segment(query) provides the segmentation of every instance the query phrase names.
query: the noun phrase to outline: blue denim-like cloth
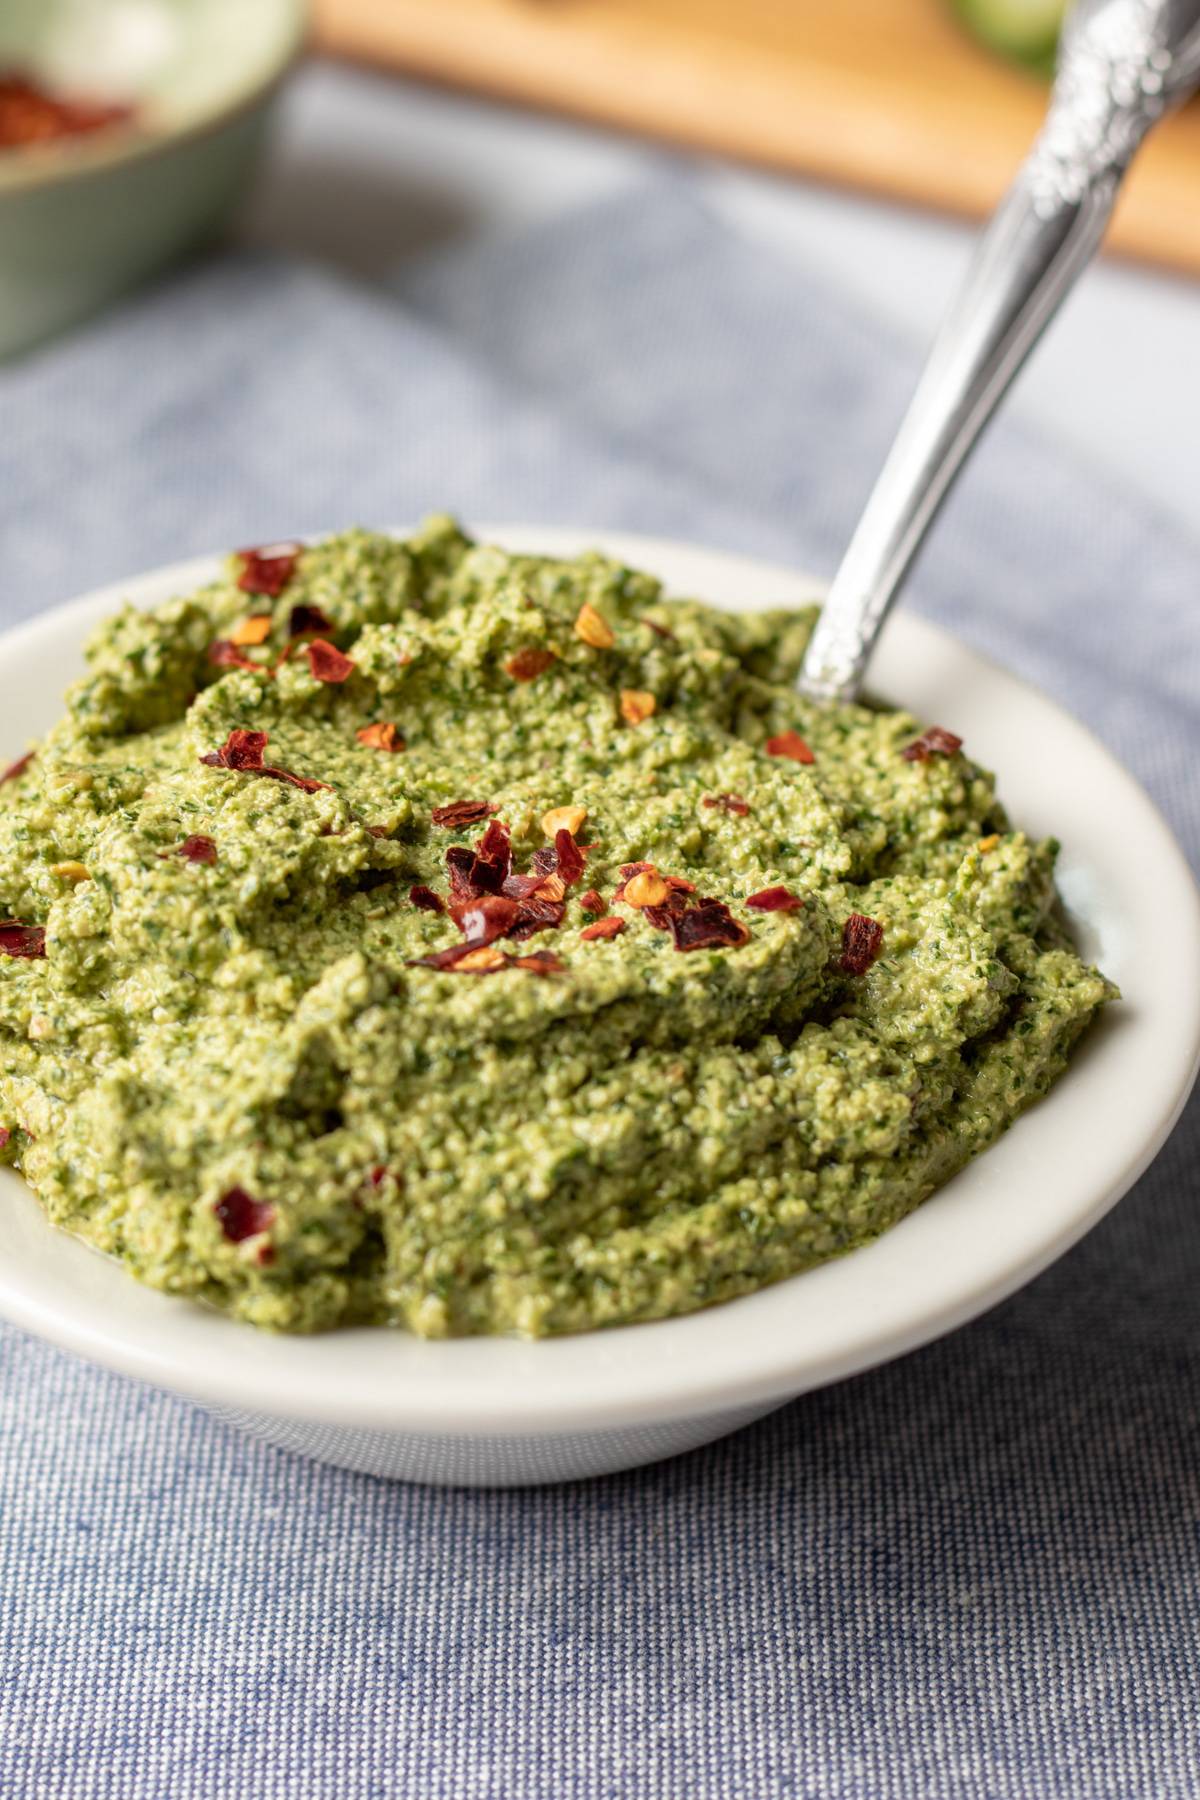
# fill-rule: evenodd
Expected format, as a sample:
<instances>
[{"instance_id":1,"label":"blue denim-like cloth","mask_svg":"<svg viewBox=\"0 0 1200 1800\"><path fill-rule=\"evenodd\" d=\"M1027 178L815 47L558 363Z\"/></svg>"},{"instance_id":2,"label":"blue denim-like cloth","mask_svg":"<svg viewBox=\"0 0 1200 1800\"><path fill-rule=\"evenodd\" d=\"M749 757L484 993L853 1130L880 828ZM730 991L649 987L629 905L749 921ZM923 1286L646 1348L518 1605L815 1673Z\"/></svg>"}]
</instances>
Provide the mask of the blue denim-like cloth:
<instances>
[{"instance_id":1,"label":"blue denim-like cloth","mask_svg":"<svg viewBox=\"0 0 1200 1800\"><path fill-rule=\"evenodd\" d=\"M511 1493L436 1492L342 1474L252 1443L184 1402L87 1367L11 1330L0 1334L0 1795L5 1800L441 1800L1189 1800L1200 1794L1200 1548L1198 1118L1194 1107L1134 1196L1053 1270L985 1319L900 1362L795 1403L753 1429L676 1461L584 1485ZM91 584L199 550L452 507L466 515L646 528L831 570L915 375L916 354L834 292L737 238L679 181L662 181L511 243L397 271L390 289L355 288L319 271L240 253L205 262L0 377L0 622L11 622ZM1193 854L1200 848L1198 548L1045 442L1002 424L952 501L911 601L1045 685L1093 725L1149 785Z\"/></svg>"}]
</instances>

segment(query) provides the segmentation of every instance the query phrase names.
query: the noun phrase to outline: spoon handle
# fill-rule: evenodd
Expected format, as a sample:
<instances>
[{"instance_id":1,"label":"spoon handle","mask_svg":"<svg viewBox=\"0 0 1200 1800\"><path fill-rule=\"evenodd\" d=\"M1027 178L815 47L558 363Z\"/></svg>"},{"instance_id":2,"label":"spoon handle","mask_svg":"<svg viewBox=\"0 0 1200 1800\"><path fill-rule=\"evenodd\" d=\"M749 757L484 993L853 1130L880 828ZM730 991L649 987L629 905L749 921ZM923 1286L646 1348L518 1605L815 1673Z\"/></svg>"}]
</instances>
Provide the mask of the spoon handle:
<instances>
[{"instance_id":1,"label":"spoon handle","mask_svg":"<svg viewBox=\"0 0 1200 1800\"><path fill-rule=\"evenodd\" d=\"M806 655L800 690L821 701L853 698L879 631L928 528L969 452L1021 365L1100 243L1122 178L1141 140L1163 114L1200 84L1200 0L1079 0L1065 24L1054 91L1044 126L1026 162L986 230L953 307L938 336L913 399L830 591Z\"/></svg>"}]
</instances>

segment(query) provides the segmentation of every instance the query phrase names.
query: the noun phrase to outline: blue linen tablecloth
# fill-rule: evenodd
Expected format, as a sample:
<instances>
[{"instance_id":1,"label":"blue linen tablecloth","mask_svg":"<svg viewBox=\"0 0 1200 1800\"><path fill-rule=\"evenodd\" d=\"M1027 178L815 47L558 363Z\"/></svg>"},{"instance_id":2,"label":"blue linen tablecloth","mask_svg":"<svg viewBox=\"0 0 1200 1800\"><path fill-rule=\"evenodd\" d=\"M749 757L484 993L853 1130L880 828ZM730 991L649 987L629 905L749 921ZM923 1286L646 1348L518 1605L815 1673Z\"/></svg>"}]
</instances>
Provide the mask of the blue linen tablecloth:
<instances>
[{"instance_id":1,"label":"blue linen tablecloth","mask_svg":"<svg viewBox=\"0 0 1200 1800\"><path fill-rule=\"evenodd\" d=\"M177 1399L100 1372L9 1329L0 1333L0 1795L5 1800L434 1800L1163 1800L1200 1795L1200 1357L1196 1108L1133 1196L1061 1264L987 1318L903 1361L797 1402L747 1432L676 1461L585 1485L512 1493L428 1491L344 1474L264 1448ZM395 269L391 283L359 288L320 270L245 252L217 254L0 377L0 625L80 589L200 550L453 507L464 515L643 528L831 570L913 381L917 353L814 279L738 238L679 175L666 175L517 240ZM951 504L911 602L1044 685L1092 724L1156 794L1193 856L1200 849L1198 548L1045 442L1002 424Z\"/></svg>"}]
</instances>

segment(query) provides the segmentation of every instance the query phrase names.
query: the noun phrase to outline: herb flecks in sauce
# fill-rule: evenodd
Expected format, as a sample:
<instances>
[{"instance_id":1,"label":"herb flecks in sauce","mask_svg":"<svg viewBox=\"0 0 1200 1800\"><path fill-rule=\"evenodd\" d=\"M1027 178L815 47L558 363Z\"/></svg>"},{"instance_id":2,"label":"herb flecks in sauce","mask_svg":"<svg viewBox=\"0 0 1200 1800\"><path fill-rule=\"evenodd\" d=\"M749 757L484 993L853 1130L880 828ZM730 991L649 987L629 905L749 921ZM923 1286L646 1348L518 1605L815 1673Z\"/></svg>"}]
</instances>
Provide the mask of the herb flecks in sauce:
<instances>
[{"instance_id":1,"label":"herb flecks in sauce","mask_svg":"<svg viewBox=\"0 0 1200 1800\"><path fill-rule=\"evenodd\" d=\"M544 561L473 544L444 519L402 543L356 531L307 549L285 544L233 556L222 580L145 614L126 610L97 633L64 721L0 780L0 1141L55 1222L120 1258L145 1281L273 1329L312 1330L363 1320L425 1333L559 1332L684 1312L758 1287L862 1243L900 1219L1047 1089L1110 987L1078 959L1059 916L1050 846L1012 832L986 775L946 729L878 708L811 709L793 689L813 613L733 614L663 598L654 579L598 556Z\"/></svg>"}]
</instances>

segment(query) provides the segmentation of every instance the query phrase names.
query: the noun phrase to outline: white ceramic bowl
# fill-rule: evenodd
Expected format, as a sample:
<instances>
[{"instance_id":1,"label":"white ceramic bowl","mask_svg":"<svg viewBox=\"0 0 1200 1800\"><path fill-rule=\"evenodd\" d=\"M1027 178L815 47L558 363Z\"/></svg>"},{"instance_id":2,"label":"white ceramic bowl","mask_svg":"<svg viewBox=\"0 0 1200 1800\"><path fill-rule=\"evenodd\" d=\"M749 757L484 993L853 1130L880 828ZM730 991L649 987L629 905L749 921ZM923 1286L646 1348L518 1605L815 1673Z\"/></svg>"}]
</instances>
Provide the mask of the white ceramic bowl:
<instances>
[{"instance_id":1,"label":"white ceramic bowl","mask_svg":"<svg viewBox=\"0 0 1200 1800\"><path fill-rule=\"evenodd\" d=\"M891 625L871 670L875 690L965 734L972 756L1000 771L1000 789L1014 819L1031 832L1062 838L1061 883L1084 951L1120 983L1125 997L1084 1041L1065 1079L998 1144L876 1244L762 1292L683 1319L534 1343L494 1339L424 1342L397 1332L354 1330L308 1340L273 1337L137 1285L121 1268L50 1228L18 1176L0 1171L0 1311L15 1323L95 1362L182 1393L273 1442L354 1469L442 1484L511 1485L585 1476L653 1460L710 1441L800 1393L912 1349L997 1303L1067 1250L1126 1191L1164 1142L1190 1089L1200 1053L1200 904L1192 877L1164 822L1143 792L1088 732L1039 694L922 621L902 612ZM95 593L0 639L5 752L15 753L56 718L85 630L125 597L145 605L192 587L213 572L206 559ZM664 577L671 589L732 606L796 603L812 597L816 584L780 568L673 543L613 534L513 527L484 534L518 547L570 553L594 544ZM1163 918L1171 920L1170 955L1164 954Z\"/></svg>"}]
</instances>

